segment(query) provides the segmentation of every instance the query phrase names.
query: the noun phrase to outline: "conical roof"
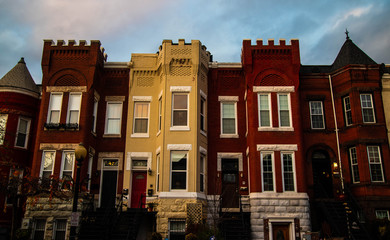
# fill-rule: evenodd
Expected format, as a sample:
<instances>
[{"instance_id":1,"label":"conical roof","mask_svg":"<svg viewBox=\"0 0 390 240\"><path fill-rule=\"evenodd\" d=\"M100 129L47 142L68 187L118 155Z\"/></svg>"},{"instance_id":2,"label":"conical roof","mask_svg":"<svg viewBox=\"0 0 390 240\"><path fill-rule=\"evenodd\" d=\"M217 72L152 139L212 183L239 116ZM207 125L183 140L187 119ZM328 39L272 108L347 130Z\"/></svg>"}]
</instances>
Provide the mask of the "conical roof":
<instances>
[{"instance_id":1,"label":"conical roof","mask_svg":"<svg viewBox=\"0 0 390 240\"><path fill-rule=\"evenodd\" d=\"M373 60L356 45L353 42L347 35L347 38L345 42L339 52L332 66L332 70L335 70L343 67L350 64L363 64L365 65L378 64Z\"/></svg>"},{"instance_id":2,"label":"conical roof","mask_svg":"<svg viewBox=\"0 0 390 240\"><path fill-rule=\"evenodd\" d=\"M39 94L40 92L39 88L38 87L35 83L27 67L23 57L22 57L20 61L6 74L0 79L0 88L17 88L17 89L35 93Z\"/></svg>"}]
</instances>

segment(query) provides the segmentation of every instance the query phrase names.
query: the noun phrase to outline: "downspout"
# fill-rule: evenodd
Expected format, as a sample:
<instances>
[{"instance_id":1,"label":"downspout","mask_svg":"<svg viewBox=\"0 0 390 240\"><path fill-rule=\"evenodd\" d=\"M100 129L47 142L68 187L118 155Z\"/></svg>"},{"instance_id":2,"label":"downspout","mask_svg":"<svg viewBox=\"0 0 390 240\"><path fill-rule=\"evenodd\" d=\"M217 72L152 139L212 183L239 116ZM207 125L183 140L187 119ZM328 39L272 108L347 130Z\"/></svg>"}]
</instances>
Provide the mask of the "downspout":
<instances>
[{"instance_id":1,"label":"downspout","mask_svg":"<svg viewBox=\"0 0 390 240\"><path fill-rule=\"evenodd\" d=\"M339 134L339 131L337 123L337 119L336 115L334 99L332 82L331 77L331 75L329 75L329 81L330 89L332 104L334 118L335 126L336 139L338 158L339 168L340 172L341 186L342 194L344 194L345 193L344 188L344 181L342 168L342 164L340 154Z\"/></svg>"}]
</instances>

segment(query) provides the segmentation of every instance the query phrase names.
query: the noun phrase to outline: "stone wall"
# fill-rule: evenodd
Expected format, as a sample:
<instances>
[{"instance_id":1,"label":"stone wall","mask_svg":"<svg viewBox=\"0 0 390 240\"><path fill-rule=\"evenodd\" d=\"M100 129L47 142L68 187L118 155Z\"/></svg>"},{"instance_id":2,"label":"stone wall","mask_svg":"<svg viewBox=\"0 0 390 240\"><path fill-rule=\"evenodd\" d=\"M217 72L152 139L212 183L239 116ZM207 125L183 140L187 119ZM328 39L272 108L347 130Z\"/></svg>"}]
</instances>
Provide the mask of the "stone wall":
<instances>
[{"instance_id":1,"label":"stone wall","mask_svg":"<svg viewBox=\"0 0 390 240\"><path fill-rule=\"evenodd\" d=\"M250 198L251 223L252 237L253 240L258 239L265 239L264 232L264 220L269 220L276 219L281 222L289 222L294 223L294 219L299 219L299 224L301 233L310 231L311 227L310 222L310 209L309 202L308 198L306 194L293 194L290 196L279 196L280 194L273 194L270 196L265 195L263 196L255 196Z\"/></svg>"},{"instance_id":2,"label":"stone wall","mask_svg":"<svg viewBox=\"0 0 390 240\"><path fill-rule=\"evenodd\" d=\"M66 239L70 238L69 237L71 215L73 202L72 198L65 200L60 199L56 198L50 199L47 197L29 197L26 203L26 209L24 219L29 219L31 229L33 227L33 223L35 219L46 219L45 234L44 240L49 240L53 239L53 235L54 225L56 219L67 219L67 224ZM79 199L78 206L79 211L83 210L84 203L84 199Z\"/></svg>"}]
</instances>

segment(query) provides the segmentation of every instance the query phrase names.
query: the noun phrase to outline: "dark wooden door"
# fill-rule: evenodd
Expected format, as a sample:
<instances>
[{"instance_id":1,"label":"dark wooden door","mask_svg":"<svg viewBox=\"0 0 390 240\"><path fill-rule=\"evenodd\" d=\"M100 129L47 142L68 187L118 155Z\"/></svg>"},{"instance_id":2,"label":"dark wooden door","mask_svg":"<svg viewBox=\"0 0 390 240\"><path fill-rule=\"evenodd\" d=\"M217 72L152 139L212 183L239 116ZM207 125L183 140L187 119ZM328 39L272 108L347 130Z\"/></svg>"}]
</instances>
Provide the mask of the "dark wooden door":
<instances>
[{"instance_id":1,"label":"dark wooden door","mask_svg":"<svg viewBox=\"0 0 390 240\"><path fill-rule=\"evenodd\" d=\"M133 172L132 183L131 203L131 208L136 208L143 207L145 206L146 190L146 183L147 177L146 172Z\"/></svg>"},{"instance_id":2,"label":"dark wooden door","mask_svg":"<svg viewBox=\"0 0 390 240\"><path fill-rule=\"evenodd\" d=\"M115 207L116 198L117 186L117 171L109 171L105 170L107 171L103 171L103 176L101 194L101 202L100 207L103 208L111 208Z\"/></svg>"},{"instance_id":3,"label":"dark wooden door","mask_svg":"<svg viewBox=\"0 0 390 240\"><path fill-rule=\"evenodd\" d=\"M280 223L282 224L272 224L272 232L273 236L272 240L290 240L289 235L290 237L289 230L289 224L284 224Z\"/></svg>"},{"instance_id":4,"label":"dark wooden door","mask_svg":"<svg viewBox=\"0 0 390 240\"><path fill-rule=\"evenodd\" d=\"M222 204L222 208L238 208L239 206L238 177L238 159L222 159Z\"/></svg>"}]
</instances>

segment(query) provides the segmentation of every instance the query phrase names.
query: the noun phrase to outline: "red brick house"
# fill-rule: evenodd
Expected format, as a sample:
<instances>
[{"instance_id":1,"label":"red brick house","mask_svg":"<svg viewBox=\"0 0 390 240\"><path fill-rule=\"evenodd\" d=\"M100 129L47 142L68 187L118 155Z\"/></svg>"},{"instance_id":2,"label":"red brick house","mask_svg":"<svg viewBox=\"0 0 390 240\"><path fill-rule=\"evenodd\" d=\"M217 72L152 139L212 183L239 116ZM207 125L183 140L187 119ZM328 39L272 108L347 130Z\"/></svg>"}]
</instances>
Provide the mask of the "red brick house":
<instances>
[{"instance_id":1,"label":"red brick house","mask_svg":"<svg viewBox=\"0 0 390 240\"><path fill-rule=\"evenodd\" d=\"M40 102L40 89L35 83L31 76L23 57L6 75L0 79L0 172L2 185L8 183L12 178L21 179L25 175L30 173L33 153L34 141L36 133L37 115ZM15 229L20 227L20 221L23 215L22 207L26 199L18 197L10 186L7 191L3 188L0 194L0 205L3 207L0 215L0 236L7 236L10 232L12 221L12 214L16 217L14 224ZM18 187L20 181L16 181L11 186Z\"/></svg>"}]
</instances>

